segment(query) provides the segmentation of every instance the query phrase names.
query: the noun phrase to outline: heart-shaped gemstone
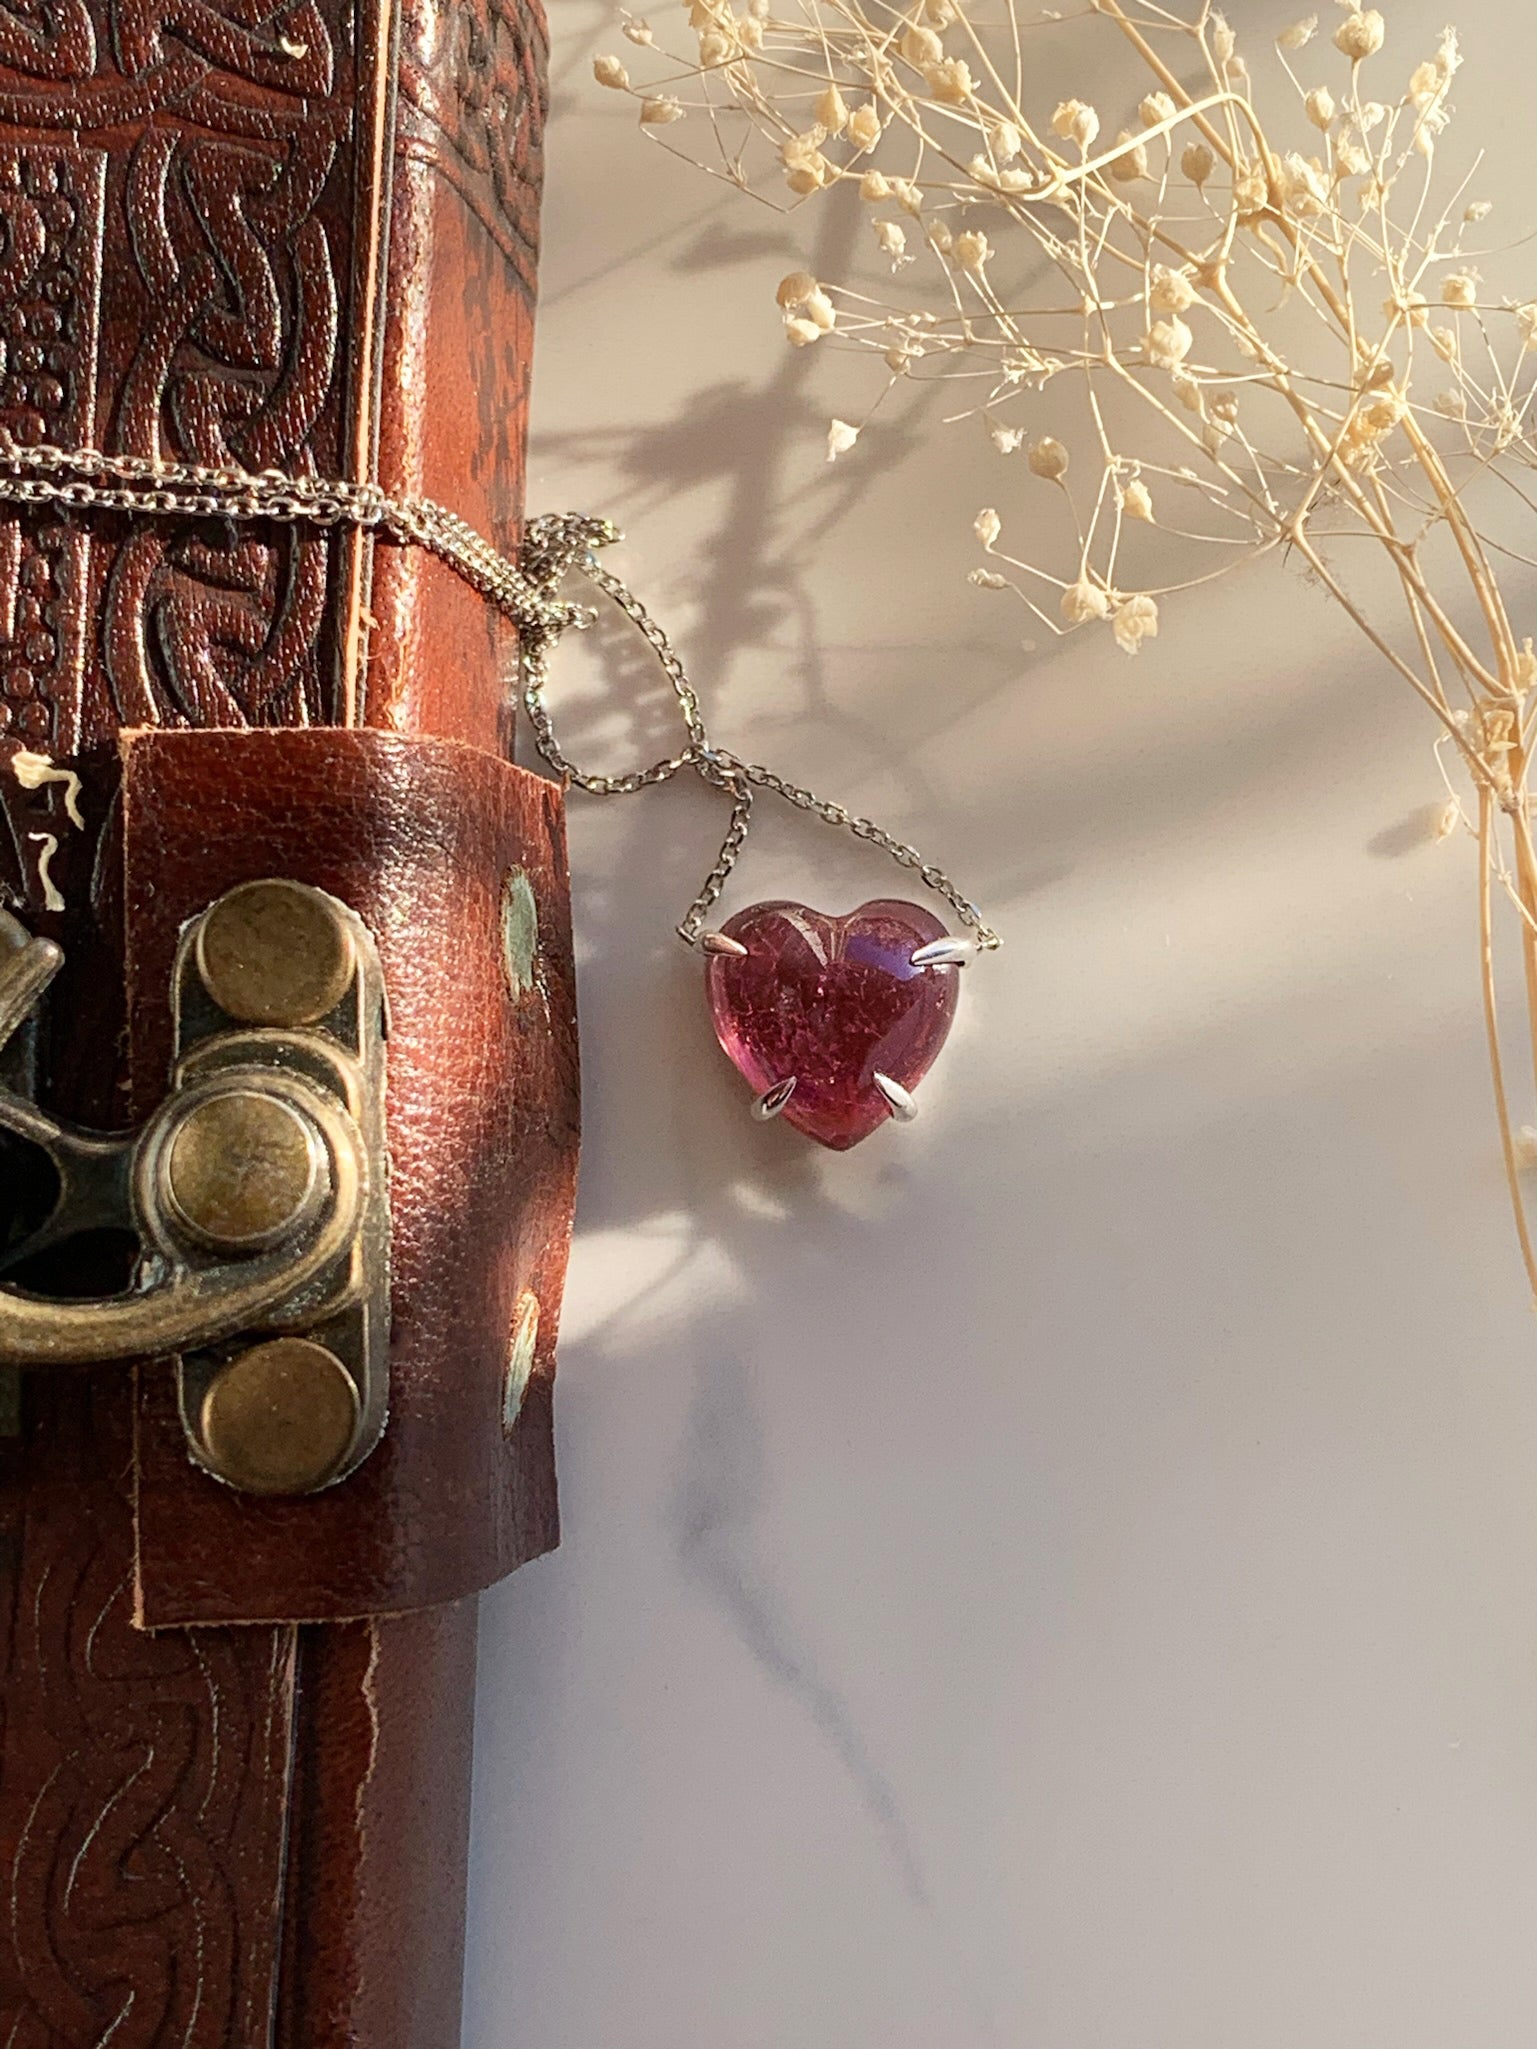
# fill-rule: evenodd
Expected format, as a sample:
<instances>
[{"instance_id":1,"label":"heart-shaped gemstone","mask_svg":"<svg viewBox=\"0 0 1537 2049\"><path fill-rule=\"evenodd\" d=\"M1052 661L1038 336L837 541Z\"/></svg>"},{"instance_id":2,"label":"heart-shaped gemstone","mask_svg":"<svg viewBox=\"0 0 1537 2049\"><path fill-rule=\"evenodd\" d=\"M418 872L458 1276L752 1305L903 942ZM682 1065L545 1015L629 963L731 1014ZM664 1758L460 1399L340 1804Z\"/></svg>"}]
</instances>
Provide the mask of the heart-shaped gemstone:
<instances>
[{"instance_id":1,"label":"heart-shaped gemstone","mask_svg":"<svg viewBox=\"0 0 1537 2049\"><path fill-rule=\"evenodd\" d=\"M878 899L840 918L789 901L757 904L733 916L721 930L747 952L711 952L707 974L712 1017L720 1044L759 1097L792 1081L794 1085L778 1114L794 1127L832 1149L846 1150L874 1131L893 1111L877 1075L909 1092L930 1068L952 1026L960 969L953 964L913 966L914 951L945 936L945 927L929 911L907 902Z\"/></svg>"}]
</instances>

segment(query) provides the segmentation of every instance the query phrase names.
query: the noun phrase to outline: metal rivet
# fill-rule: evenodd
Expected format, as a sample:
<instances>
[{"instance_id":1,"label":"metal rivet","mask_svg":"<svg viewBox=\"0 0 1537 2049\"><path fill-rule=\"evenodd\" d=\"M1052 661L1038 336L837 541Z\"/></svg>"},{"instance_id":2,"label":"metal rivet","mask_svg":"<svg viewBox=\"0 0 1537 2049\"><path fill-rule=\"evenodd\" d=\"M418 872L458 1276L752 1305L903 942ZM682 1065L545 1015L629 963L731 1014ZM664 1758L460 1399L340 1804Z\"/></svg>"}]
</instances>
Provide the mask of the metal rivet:
<instances>
[{"instance_id":1,"label":"metal rivet","mask_svg":"<svg viewBox=\"0 0 1537 2049\"><path fill-rule=\"evenodd\" d=\"M291 1027L315 1023L337 1007L353 979L355 964L353 938L337 907L320 891L282 878L243 884L227 894L204 915L195 939L197 968L211 997L232 1017L249 1024Z\"/></svg>"},{"instance_id":2,"label":"metal rivet","mask_svg":"<svg viewBox=\"0 0 1537 2049\"><path fill-rule=\"evenodd\" d=\"M540 1321L540 1307L537 1295L526 1289L519 1296L515 1311L512 1342L504 1381L503 1426L508 1433L512 1430L521 1411L533 1371Z\"/></svg>"},{"instance_id":3,"label":"metal rivet","mask_svg":"<svg viewBox=\"0 0 1537 2049\"><path fill-rule=\"evenodd\" d=\"M201 1434L208 1464L219 1477L245 1492L268 1495L299 1494L316 1490L337 1470L348 1451L358 1423L359 1401L356 1386L338 1356L312 1340L288 1337L261 1343L231 1360L209 1385L201 1407Z\"/></svg>"},{"instance_id":4,"label":"metal rivet","mask_svg":"<svg viewBox=\"0 0 1537 2049\"><path fill-rule=\"evenodd\" d=\"M212 1096L191 1107L166 1147L163 1170L164 1194L182 1222L207 1243L228 1251L252 1251L278 1242L301 1219L315 1192L324 1162L324 1149L307 1119L286 1101L243 1087Z\"/></svg>"},{"instance_id":5,"label":"metal rivet","mask_svg":"<svg viewBox=\"0 0 1537 2049\"><path fill-rule=\"evenodd\" d=\"M523 868L514 868L507 874L502 895L502 928L505 971L512 996L517 1001L534 986L538 941L538 911L532 886Z\"/></svg>"}]
</instances>

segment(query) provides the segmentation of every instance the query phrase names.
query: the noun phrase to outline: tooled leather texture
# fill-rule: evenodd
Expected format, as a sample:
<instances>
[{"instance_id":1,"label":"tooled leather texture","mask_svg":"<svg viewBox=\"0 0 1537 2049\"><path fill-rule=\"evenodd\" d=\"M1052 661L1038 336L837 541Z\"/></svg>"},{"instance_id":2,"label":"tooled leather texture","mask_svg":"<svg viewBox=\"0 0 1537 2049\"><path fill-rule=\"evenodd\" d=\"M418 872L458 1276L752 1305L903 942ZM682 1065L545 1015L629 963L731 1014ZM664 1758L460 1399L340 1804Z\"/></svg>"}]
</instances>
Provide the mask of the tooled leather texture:
<instances>
[{"instance_id":1,"label":"tooled leather texture","mask_svg":"<svg viewBox=\"0 0 1537 2049\"><path fill-rule=\"evenodd\" d=\"M132 1626L132 1427L118 1368L31 1376L25 1436L0 1441L0 2025L6 2049L94 2049L125 2042L151 2049L250 2049L267 2042L288 1808L297 1645L292 1628L147 1634Z\"/></svg>"},{"instance_id":2,"label":"tooled leather texture","mask_svg":"<svg viewBox=\"0 0 1537 2049\"><path fill-rule=\"evenodd\" d=\"M163 1092L170 1054L169 979L177 937L186 920L232 885L274 873L326 888L361 914L380 948L389 1008L387 1112L393 1240L389 1423L381 1444L349 1478L311 1497L260 1500L235 1493L189 1465L168 1371L142 1370L138 1416L138 1567L142 1615L149 1627L396 1614L481 1589L556 1540L550 1374L574 1184L578 1119L573 988L560 791L541 778L457 743L318 729L267 733L143 733L126 736L123 808L131 1075L140 1114ZM533 1380L510 1434L502 1418L516 1303L526 1288L540 1300L539 1343ZM503 936L506 893L520 875L532 889L539 929L532 978L514 989Z\"/></svg>"},{"instance_id":3,"label":"tooled leather texture","mask_svg":"<svg viewBox=\"0 0 1537 2049\"><path fill-rule=\"evenodd\" d=\"M29 0L0 13L0 419L19 440L90 441L109 450L346 476L432 491L509 546L517 539L536 247L545 28L537 0ZM0 1448L0 2044L23 2049L452 2049L457 2033L475 1604L353 1624L138 1630L134 1620L132 1391L126 1374L29 1375L19 1436ZM350 720L504 747L508 632L440 566L353 535L198 521L89 520L39 509L0 519L0 895L68 953L42 1022L40 1084L52 1108L98 1126L127 1120L117 731L121 726L298 727ZM28 789L9 769L15 747L47 750L83 775L84 830L72 824L62 783Z\"/></svg>"}]
</instances>

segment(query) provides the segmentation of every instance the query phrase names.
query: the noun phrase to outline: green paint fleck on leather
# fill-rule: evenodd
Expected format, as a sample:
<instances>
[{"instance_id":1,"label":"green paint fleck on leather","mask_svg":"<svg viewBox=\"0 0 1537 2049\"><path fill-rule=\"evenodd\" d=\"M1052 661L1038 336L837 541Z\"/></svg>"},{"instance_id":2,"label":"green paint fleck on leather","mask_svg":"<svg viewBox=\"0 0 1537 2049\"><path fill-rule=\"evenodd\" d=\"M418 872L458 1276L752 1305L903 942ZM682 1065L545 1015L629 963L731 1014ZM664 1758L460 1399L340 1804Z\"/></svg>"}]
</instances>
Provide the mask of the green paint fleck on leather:
<instances>
[{"instance_id":1,"label":"green paint fleck on leather","mask_svg":"<svg viewBox=\"0 0 1537 2049\"><path fill-rule=\"evenodd\" d=\"M535 987L535 965L538 947L538 917L533 891L526 874L521 868L514 868L507 876L503 891L502 910L504 961L509 986L514 1000L519 1000Z\"/></svg>"}]
</instances>

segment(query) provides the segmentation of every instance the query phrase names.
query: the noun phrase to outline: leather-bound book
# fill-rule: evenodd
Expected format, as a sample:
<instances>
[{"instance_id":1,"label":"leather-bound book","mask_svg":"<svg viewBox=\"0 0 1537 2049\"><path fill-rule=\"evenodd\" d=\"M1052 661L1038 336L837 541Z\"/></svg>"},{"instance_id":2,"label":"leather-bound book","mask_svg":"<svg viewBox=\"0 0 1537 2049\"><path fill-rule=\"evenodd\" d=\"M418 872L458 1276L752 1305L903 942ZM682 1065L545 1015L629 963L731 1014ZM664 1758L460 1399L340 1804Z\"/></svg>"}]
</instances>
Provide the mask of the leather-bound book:
<instances>
[{"instance_id":1,"label":"leather-bound book","mask_svg":"<svg viewBox=\"0 0 1537 2049\"><path fill-rule=\"evenodd\" d=\"M354 526L40 503L0 513L0 1413L0 2044L18 2049L449 2049L458 2040L477 1591L556 1540L550 1376L576 1169L575 1027L560 792L512 765L513 632L442 562ZM537 0L28 0L0 13L0 424L16 444L365 483L437 499L510 552L518 541L537 248L545 30ZM345 1214L351 1234L322 1277L232 1324L228 1305ZM314 987L313 934L336 977L313 1002L292 996L293 947Z\"/></svg>"}]
</instances>

